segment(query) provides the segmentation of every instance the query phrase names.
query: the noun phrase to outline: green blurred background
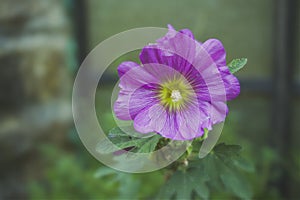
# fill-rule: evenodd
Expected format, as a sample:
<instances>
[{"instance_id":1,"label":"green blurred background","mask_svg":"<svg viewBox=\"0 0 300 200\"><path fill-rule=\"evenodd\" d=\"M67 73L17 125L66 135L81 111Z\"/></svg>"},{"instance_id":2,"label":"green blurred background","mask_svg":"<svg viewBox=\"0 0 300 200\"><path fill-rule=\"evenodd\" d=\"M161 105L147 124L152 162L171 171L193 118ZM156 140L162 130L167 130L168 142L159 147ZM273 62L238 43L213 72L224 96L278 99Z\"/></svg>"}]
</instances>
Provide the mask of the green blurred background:
<instances>
[{"instance_id":1,"label":"green blurred background","mask_svg":"<svg viewBox=\"0 0 300 200\"><path fill-rule=\"evenodd\" d=\"M235 75L241 80L241 95L229 104L230 112L225 124L220 140L230 144L238 144L243 147L242 156L254 163L256 172L248 176L254 192L254 198L271 199L288 199L300 197L300 178L299 133L300 105L299 101L300 61L299 57L300 37L299 15L290 15L291 12L298 14L300 10L300 2L289 0L173 0L129 0L124 1L104 0L0 0L0 59L1 63L0 84L1 91L0 98L0 199L153 199L166 179L163 170L145 174L127 174L108 169L92 157L83 146L78 137L72 120L71 105L72 85L77 71L83 58L101 41L119 32L138 27L164 27L171 23L176 29L189 28L200 42L212 38L219 38L226 48L228 63L234 58L247 57L249 62L246 67ZM116 67L124 60L138 61L138 51L127 54L114 61L106 71L98 90L96 100L96 107L100 123L106 132L115 126L110 104L111 92L117 80ZM223 197L215 193L216 198Z\"/></svg>"}]
</instances>

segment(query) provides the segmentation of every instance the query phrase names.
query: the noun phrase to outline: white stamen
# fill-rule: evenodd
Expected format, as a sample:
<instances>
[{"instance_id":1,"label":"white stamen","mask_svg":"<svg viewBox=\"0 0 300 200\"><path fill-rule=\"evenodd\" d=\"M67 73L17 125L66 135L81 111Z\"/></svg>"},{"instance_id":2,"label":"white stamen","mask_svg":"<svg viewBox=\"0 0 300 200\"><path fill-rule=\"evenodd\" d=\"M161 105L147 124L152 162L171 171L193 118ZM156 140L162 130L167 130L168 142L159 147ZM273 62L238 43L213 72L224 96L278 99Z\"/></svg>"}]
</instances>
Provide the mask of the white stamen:
<instances>
[{"instance_id":1,"label":"white stamen","mask_svg":"<svg viewBox=\"0 0 300 200\"><path fill-rule=\"evenodd\" d=\"M171 97L171 98L173 102L177 102L182 99L182 98L181 94L179 90L172 90Z\"/></svg>"}]
</instances>

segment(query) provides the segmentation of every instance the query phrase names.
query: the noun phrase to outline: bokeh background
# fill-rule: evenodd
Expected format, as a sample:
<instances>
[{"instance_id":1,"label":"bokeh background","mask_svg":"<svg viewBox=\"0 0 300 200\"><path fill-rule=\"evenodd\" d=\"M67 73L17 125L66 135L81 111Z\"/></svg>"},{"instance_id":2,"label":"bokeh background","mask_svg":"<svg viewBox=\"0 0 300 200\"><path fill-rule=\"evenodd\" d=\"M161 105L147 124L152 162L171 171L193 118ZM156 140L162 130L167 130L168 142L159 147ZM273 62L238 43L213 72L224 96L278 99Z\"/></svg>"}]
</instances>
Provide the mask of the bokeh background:
<instances>
[{"instance_id":1,"label":"bokeh background","mask_svg":"<svg viewBox=\"0 0 300 200\"><path fill-rule=\"evenodd\" d=\"M145 174L128 174L114 171L107 168L90 156L78 138L72 119L71 105L72 85L77 71L85 56L99 43L112 35L132 28L149 26L164 27L170 23L177 29L190 28L200 42L212 38L219 38L226 48L228 63L234 58L248 57L248 65L235 75L241 80L241 95L235 100L229 103L230 112L220 139L229 144L238 144L243 147L242 156L254 163L255 172L247 176L253 188L254 198L271 199L295 199L300 197L299 187L300 183L300 101L300 53L300 3L296 0L153 0L128 0L124 1L110 0L0 0L0 119L0 199L56 199L60 198L133 199L152 199L157 194L165 179L163 172L159 171ZM124 60L138 61L138 50L121 57L112 63L99 83L99 90L96 98L99 121L106 132L115 126L110 105L111 91L117 80L116 67Z\"/></svg>"}]
</instances>

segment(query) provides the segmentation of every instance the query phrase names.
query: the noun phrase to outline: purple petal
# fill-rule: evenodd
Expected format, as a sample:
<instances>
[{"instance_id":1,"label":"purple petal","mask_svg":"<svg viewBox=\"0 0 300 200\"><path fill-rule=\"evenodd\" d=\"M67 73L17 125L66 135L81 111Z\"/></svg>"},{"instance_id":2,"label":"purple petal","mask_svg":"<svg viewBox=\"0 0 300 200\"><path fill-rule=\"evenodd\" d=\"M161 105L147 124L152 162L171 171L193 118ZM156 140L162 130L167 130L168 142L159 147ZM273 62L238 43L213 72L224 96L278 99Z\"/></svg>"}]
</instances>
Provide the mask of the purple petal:
<instances>
[{"instance_id":1,"label":"purple petal","mask_svg":"<svg viewBox=\"0 0 300 200\"><path fill-rule=\"evenodd\" d=\"M200 136L204 134L202 125L207 121L209 121L209 116L208 116L203 112L200 109L202 105L192 104L194 105L189 105L188 107L177 112L176 118L180 135L186 140L189 140Z\"/></svg>"},{"instance_id":2,"label":"purple petal","mask_svg":"<svg viewBox=\"0 0 300 200\"><path fill-rule=\"evenodd\" d=\"M229 70L227 66L218 67L221 74L224 84L226 91L226 100L228 101L233 99L237 97L240 93L240 85L239 81Z\"/></svg>"},{"instance_id":3,"label":"purple petal","mask_svg":"<svg viewBox=\"0 0 300 200\"><path fill-rule=\"evenodd\" d=\"M118 70L119 77L123 76L123 75L131 69L135 67L137 67L140 65L134 62L128 61L124 61L126 62L123 62L119 65L117 70Z\"/></svg>"},{"instance_id":4,"label":"purple petal","mask_svg":"<svg viewBox=\"0 0 300 200\"><path fill-rule=\"evenodd\" d=\"M135 117L134 122L134 128L138 131L142 133L157 132L161 132L161 131L165 125L165 124L167 113L165 109L162 105L158 104L155 104L154 106L148 107L143 110Z\"/></svg>"},{"instance_id":5,"label":"purple petal","mask_svg":"<svg viewBox=\"0 0 300 200\"><path fill-rule=\"evenodd\" d=\"M160 82L160 80L147 71L144 67L132 67L132 68L120 77L120 81L119 85L121 89L130 90L128 91L133 91L139 88L144 85L151 84L155 84Z\"/></svg>"},{"instance_id":6,"label":"purple petal","mask_svg":"<svg viewBox=\"0 0 300 200\"><path fill-rule=\"evenodd\" d=\"M218 98L216 97L214 99L222 100L226 100L225 94L225 90L223 84L222 78L216 78L216 76L221 77L220 72L215 68L216 75L210 72L213 70L208 71L208 74L205 80L198 70L183 58L177 55L169 56L165 56L162 52L163 50L151 47L152 48L148 47L143 49L140 55L141 62L145 64L148 63L156 63L172 67L173 69L177 71L193 86L194 92L198 94L198 100L211 101L213 95L214 96L218 96ZM221 90L223 86L223 91L220 95L213 91L214 87L212 86L217 86L216 90L219 91L220 86L221 84ZM212 90L210 94L208 86L210 86ZM165 73L160 73L163 74Z\"/></svg>"},{"instance_id":7,"label":"purple petal","mask_svg":"<svg viewBox=\"0 0 300 200\"><path fill-rule=\"evenodd\" d=\"M143 64L155 63L165 65L170 67L179 72L183 75L187 75L192 70L193 66L184 59L182 57L174 55L170 56L166 55L165 54L164 50L152 46L148 46L148 47L143 48L140 54L140 59Z\"/></svg>"},{"instance_id":8,"label":"purple petal","mask_svg":"<svg viewBox=\"0 0 300 200\"><path fill-rule=\"evenodd\" d=\"M202 125L207 124L207 121L209 121L209 117L203 112L201 112L197 105L191 105L187 108L183 109L179 112L168 112L163 106L159 104L154 105L143 110L135 117L134 122L134 126L136 130L142 133L156 132L160 134L164 137L169 138L175 140L190 140L203 134L203 129Z\"/></svg>"},{"instance_id":9,"label":"purple petal","mask_svg":"<svg viewBox=\"0 0 300 200\"><path fill-rule=\"evenodd\" d=\"M167 35L158 41L158 45L147 46L143 49L140 55L140 59L143 64L148 63L153 63L153 62L165 64L172 67L180 72L185 76L188 74L193 76L188 78L197 81L197 87L203 88L202 86L204 82L209 89L209 94L212 98L212 100L217 100L226 101L226 86L223 82L222 74L217 67L227 62L225 59L226 55L223 46L219 41L215 39L209 40L203 45L184 34L180 33L173 33L176 31L171 27ZM195 76L202 77L202 80L198 80Z\"/></svg>"},{"instance_id":10,"label":"purple petal","mask_svg":"<svg viewBox=\"0 0 300 200\"><path fill-rule=\"evenodd\" d=\"M157 93L156 91L158 87L158 85L152 84L148 84L150 85L145 85L142 87L138 89L132 94L130 99L129 102L129 111L132 119L134 119L138 113L142 111L143 109L148 108L159 102L159 100L157 97Z\"/></svg>"},{"instance_id":11,"label":"purple petal","mask_svg":"<svg viewBox=\"0 0 300 200\"><path fill-rule=\"evenodd\" d=\"M210 116L212 124L216 124L224 121L228 113L228 108L226 103L222 102L212 102L210 106L209 113L210 111Z\"/></svg>"},{"instance_id":12,"label":"purple petal","mask_svg":"<svg viewBox=\"0 0 300 200\"><path fill-rule=\"evenodd\" d=\"M162 44L167 43L168 43L169 40L174 37L177 33L177 32L173 27L172 25L168 24L168 31L165 36L162 36L164 37L158 39L157 42Z\"/></svg>"},{"instance_id":13,"label":"purple petal","mask_svg":"<svg viewBox=\"0 0 300 200\"><path fill-rule=\"evenodd\" d=\"M119 119L124 120L132 120L129 110L129 99L132 92L127 90L121 90L118 95L118 98L114 104L114 112Z\"/></svg>"},{"instance_id":14,"label":"purple petal","mask_svg":"<svg viewBox=\"0 0 300 200\"><path fill-rule=\"evenodd\" d=\"M169 77L170 78L182 76L181 74L172 68L164 65L153 63L155 64L147 64L142 67L135 67L131 69L121 76L119 85L121 89L117 100L114 106L114 110L118 118L124 120L131 120L142 110L146 107L150 107L151 106L158 101L157 94L158 87L161 82Z\"/></svg>"},{"instance_id":15,"label":"purple petal","mask_svg":"<svg viewBox=\"0 0 300 200\"><path fill-rule=\"evenodd\" d=\"M121 89L117 100L114 105L114 110L118 118L124 120L132 120L140 110L144 108L149 104L154 101L155 94L153 90L154 85L156 85L161 81L155 77L147 71L142 67L133 67L121 76L119 86Z\"/></svg>"},{"instance_id":16,"label":"purple petal","mask_svg":"<svg viewBox=\"0 0 300 200\"><path fill-rule=\"evenodd\" d=\"M151 86L144 86L142 87L137 89L133 91L124 90L120 90L118 98L114 105L114 111L117 117L122 120L133 120L138 113L142 110L153 105L154 104L158 101L156 97L156 93L148 88L146 88ZM156 86L152 86L150 87L154 87Z\"/></svg>"},{"instance_id":17,"label":"purple petal","mask_svg":"<svg viewBox=\"0 0 300 200\"><path fill-rule=\"evenodd\" d=\"M226 53L224 48L222 44L219 40L215 39L210 39L203 43L203 47L209 54L215 63L216 63L221 74L222 80L223 80L226 92L226 100L231 100L235 98L239 95L240 91L240 85L238 80L235 76L231 74L227 66L226 65Z\"/></svg>"},{"instance_id":18,"label":"purple petal","mask_svg":"<svg viewBox=\"0 0 300 200\"><path fill-rule=\"evenodd\" d=\"M198 43L194 38L193 34L190 30L186 29L181 30L181 32L177 32L173 27L169 25L169 30L167 34L163 37L157 40L157 44L154 47L160 49L162 49L164 54L169 56L174 55L179 55L189 61L192 59L195 53L195 44ZM146 48L152 46L153 49L153 44L149 46L146 46Z\"/></svg>"},{"instance_id":19,"label":"purple petal","mask_svg":"<svg viewBox=\"0 0 300 200\"><path fill-rule=\"evenodd\" d=\"M194 39L194 36L191 30L187 29L183 29L179 31L179 32L188 36L193 39Z\"/></svg>"},{"instance_id":20,"label":"purple petal","mask_svg":"<svg viewBox=\"0 0 300 200\"><path fill-rule=\"evenodd\" d=\"M210 39L205 42L204 42L202 46L206 50L213 60L217 65L218 67L221 66L225 66L226 64L226 53L222 43L219 40L215 39Z\"/></svg>"}]
</instances>

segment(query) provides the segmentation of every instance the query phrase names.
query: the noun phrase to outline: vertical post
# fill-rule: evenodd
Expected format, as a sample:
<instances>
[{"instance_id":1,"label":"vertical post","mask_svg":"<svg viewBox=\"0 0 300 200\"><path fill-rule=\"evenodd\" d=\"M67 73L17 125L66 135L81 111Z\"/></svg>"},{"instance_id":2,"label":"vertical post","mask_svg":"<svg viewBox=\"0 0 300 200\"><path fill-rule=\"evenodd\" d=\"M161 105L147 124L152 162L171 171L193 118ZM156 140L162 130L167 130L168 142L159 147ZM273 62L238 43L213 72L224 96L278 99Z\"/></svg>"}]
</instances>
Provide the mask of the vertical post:
<instances>
[{"instance_id":1,"label":"vertical post","mask_svg":"<svg viewBox=\"0 0 300 200\"><path fill-rule=\"evenodd\" d=\"M75 7L74 10L74 24L76 37L78 48L78 60L79 64L81 64L85 58L87 54L87 30L88 26L87 17L87 11L86 0L74 0Z\"/></svg>"},{"instance_id":2,"label":"vertical post","mask_svg":"<svg viewBox=\"0 0 300 200\"><path fill-rule=\"evenodd\" d=\"M293 54L295 49L295 39L296 35L295 24L295 15L297 11L295 5L297 0L276 0L275 20L274 43L274 58L273 91L273 120L272 126L273 130L271 134L272 140L272 144L278 151L280 157L283 163L285 161L290 162L290 152L289 145L291 141L291 116L293 89L293 72L294 58ZM290 191L289 190L290 180L291 180L287 171L282 164L278 164L275 168L275 171L280 174L279 180L276 180L276 185L283 198L289 198Z\"/></svg>"}]
</instances>

